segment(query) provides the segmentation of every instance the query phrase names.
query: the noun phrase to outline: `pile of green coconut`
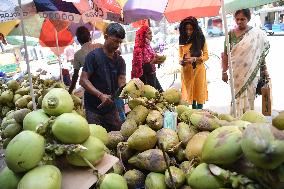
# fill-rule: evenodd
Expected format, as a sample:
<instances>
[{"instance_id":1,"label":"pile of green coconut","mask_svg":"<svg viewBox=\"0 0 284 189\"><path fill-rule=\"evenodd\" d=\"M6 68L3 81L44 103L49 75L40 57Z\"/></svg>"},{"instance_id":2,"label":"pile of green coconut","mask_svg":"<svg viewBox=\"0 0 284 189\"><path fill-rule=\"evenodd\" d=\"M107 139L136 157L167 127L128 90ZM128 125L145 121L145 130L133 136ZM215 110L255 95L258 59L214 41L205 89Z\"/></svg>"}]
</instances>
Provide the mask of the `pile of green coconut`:
<instances>
[{"instance_id":1,"label":"pile of green coconut","mask_svg":"<svg viewBox=\"0 0 284 189\"><path fill-rule=\"evenodd\" d=\"M105 189L167 189L171 188L192 189L209 189L230 188L253 189L284 189L284 133L284 113L282 112L269 123L264 115L255 111L248 111L241 117L235 118L228 114L220 114L207 110L192 110L191 106L181 100L181 93L177 89L171 88L161 93L149 85L144 85L140 80L134 79L125 86L120 96L126 100L131 111L127 113L127 120L123 123L120 131L107 132L104 128L98 125L88 124L84 117L74 110L77 102L64 88L50 88L43 97L39 110L18 109L6 112L0 128L2 145L5 150L5 161L7 165L0 174L0 188L11 189L36 189L40 188L53 189L60 189L62 178L60 170L60 163L65 162L74 166L95 168L106 153L111 153L121 160L104 176L99 176L99 182L92 188ZM174 115L170 123L177 123L168 128L168 112Z\"/></svg>"},{"instance_id":2,"label":"pile of green coconut","mask_svg":"<svg viewBox=\"0 0 284 189\"><path fill-rule=\"evenodd\" d=\"M284 112L273 119L273 125L267 121L266 117L257 111L246 111L242 117L235 118L228 114L220 114L207 110L193 110L189 105L182 101L180 91L172 88L160 94L156 89L137 80L131 80L122 91L121 97L126 99L131 110L127 115L127 119L123 124L120 131L113 131L109 133L109 142L107 146L121 161L112 168L114 172L123 176L127 182L128 188L164 189L168 188L197 189L239 188L248 189L258 188L277 189L284 188L284 133L280 130L284 129ZM166 128L164 124L164 115L169 111L177 114L177 125L172 128ZM127 187L113 187L117 189L124 189Z\"/></svg>"},{"instance_id":3,"label":"pile of green coconut","mask_svg":"<svg viewBox=\"0 0 284 189\"><path fill-rule=\"evenodd\" d=\"M38 189L42 188L49 189L61 189L62 179L60 168L63 162L73 166L82 167L92 167L96 172L95 166L101 161L107 150L106 145L108 141L107 131L99 125L89 124L84 117L77 113L74 109L74 100L67 90L60 88L52 88L43 96L41 108L35 111L31 111L28 109L21 109L9 111L1 124L1 136L0 143L4 149L5 162L7 166L0 173L0 189ZM113 181L113 175L106 175L106 177L100 177L101 189L109 189L108 185L110 177ZM126 181L119 175L114 174L114 177L118 177L122 180L125 187L127 187Z\"/></svg>"},{"instance_id":4,"label":"pile of green coconut","mask_svg":"<svg viewBox=\"0 0 284 189\"><path fill-rule=\"evenodd\" d=\"M32 110L33 110L33 106L32 97L30 93L30 85L28 80L28 76L26 76L21 79L15 80L10 80L6 82L0 82L0 119L2 119L12 110L17 110L26 108ZM45 80L41 79L39 75L37 76L33 75L32 78L33 87L34 91L34 95L37 108L41 108L42 100L45 95L50 89L55 88L67 88L64 84L60 82L56 82L55 80L47 79ZM72 94L75 104L75 110L81 113L81 102L79 98Z\"/></svg>"}]
</instances>

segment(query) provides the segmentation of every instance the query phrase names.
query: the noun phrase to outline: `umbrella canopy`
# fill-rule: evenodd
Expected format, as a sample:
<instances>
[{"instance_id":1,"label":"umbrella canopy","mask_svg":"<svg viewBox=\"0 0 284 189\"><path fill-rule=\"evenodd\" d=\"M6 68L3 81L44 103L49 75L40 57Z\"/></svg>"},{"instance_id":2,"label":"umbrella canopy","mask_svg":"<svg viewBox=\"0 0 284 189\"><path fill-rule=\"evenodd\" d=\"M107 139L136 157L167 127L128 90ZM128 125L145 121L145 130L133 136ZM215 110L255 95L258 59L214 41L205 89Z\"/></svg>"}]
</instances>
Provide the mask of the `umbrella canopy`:
<instances>
[{"instance_id":1,"label":"umbrella canopy","mask_svg":"<svg viewBox=\"0 0 284 189\"><path fill-rule=\"evenodd\" d=\"M15 26L19 24L20 21L18 20L15 20L11 21L0 23L0 33L1 33L5 36L11 32L15 27Z\"/></svg>"},{"instance_id":2,"label":"umbrella canopy","mask_svg":"<svg viewBox=\"0 0 284 189\"><path fill-rule=\"evenodd\" d=\"M177 1L173 0L169 0L168 3L167 7L165 11L165 15L168 21L170 22L174 22L179 21L189 16L193 16L198 18L203 17L215 16L219 14L219 12L221 5L220 0L198 0L200 1L193 0Z\"/></svg>"},{"instance_id":3,"label":"umbrella canopy","mask_svg":"<svg viewBox=\"0 0 284 189\"><path fill-rule=\"evenodd\" d=\"M236 11L237 10L246 8L250 8L259 6L275 2L280 1L278 0L225 0L225 10L227 13Z\"/></svg>"},{"instance_id":4,"label":"umbrella canopy","mask_svg":"<svg viewBox=\"0 0 284 189\"><path fill-rule=\"evenodd\" d=\"M33 15L35 16L31 16L25 19L24 20L25 27L24 28L26 36L32 37L39 38L41 31L42 25L45 19L40 17L39 15ZM9 36L22 36L22 32L20 24L16 25L15 25L14 29L9 32Z\"/></svg>"},{"instance_id":5,"label":"umbrella canopy","mask_svg":"<svg viewBox=\"0 0 284 189\"><path fill-rule=\"evenodd\" d=\"M53 20L45 19L45 20L43 23L39 39L40 43L41 46L46 47L65 47L73 43L74 42L73 37L70 31L68 30L69 22L57 20Z\"/></svg>"},{"instance_id":6,"label":"umbrella canopy","mask_svg":"<svg viewBox=\"0 0 284 189\"><path fill-rule=\"evenodd\" d=\"M129 0L125 1L111 0L98 0L98 4L103 8L111 12L115 13L119 13L117 16L123 15L124 19L124 23L130 23L141 20L146 19L151 19L159 21L165 16L169 23L180 21L185 18L189 16L193 16L198 18L202 17L206 17L215 16L220 14L221 2L220 0L178 0L180 1L174 0ZM224 0L225 6L225 11L228 13L233 12L240 9L254 7L266 4L275 2L280 0ZM121 9L120 14L118 6L120 6ZM109 19L114 18L114 17L109 17Z\"/></svg>"},{"instance_id":7,"label":"umbrella canopy","mask_svg":"<svg viewBox=\"0 0 284 189\"><path fill-rule=\"evenodd\" d=\"M113 11L110 9L121 4L125 6L120 6L122 11L121 12L124 18L124 23L130 23L145 19L151 19L159 21L165 16L169 22L176 22L181 20L189 16L202 17L210 16L214 16L218 15L221 5L220 0L198 0L200 1L192 0L183 0L179 1L175 0L133 0L123 1L126 3L121 3L117 0L117 1L113 0L107 3L100 0L98 5L109 11ZM117 8L115 13L117 13Z\"/></svg>"}]
</instances>

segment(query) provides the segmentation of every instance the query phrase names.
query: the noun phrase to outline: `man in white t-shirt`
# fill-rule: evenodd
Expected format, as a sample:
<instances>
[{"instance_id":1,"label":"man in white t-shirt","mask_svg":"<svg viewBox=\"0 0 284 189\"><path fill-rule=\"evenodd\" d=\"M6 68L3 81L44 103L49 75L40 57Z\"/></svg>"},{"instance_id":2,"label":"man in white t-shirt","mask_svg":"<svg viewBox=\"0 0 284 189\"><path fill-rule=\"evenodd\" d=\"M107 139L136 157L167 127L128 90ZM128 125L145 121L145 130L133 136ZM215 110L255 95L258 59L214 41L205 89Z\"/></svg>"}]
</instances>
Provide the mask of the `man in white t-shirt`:
<instances>
[{"instance_id":1,"label":"man in white t-shirt","mask_svg":"<svg viewBox=\"0 0 284 189\"><path fill-rule=\"evenodd\" d=\"M70 87L69 88L69 93L71 94L73 91L75 87L77 82L80 69L84 66L85 62L85 58L88 54L88 53L97 48L103 47L102 46L102 44L92 44L91 41L91 36L89 30L84 26L80 26L76 31L76 35L77 39L81 46L81 49L77 51L74 55L74 57L73 66L74 70Z\"/></svg>"}]
</instances>

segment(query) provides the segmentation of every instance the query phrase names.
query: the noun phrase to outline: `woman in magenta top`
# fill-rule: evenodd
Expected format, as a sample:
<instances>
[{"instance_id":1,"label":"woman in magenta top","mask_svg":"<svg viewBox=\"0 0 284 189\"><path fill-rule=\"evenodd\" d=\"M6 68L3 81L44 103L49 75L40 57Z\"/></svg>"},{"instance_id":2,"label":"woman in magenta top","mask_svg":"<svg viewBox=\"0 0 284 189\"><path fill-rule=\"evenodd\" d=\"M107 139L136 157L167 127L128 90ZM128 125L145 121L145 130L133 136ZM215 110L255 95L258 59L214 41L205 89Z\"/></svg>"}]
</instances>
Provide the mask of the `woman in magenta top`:
<instances>
[{"instance_id":1,"label":"woman in magenta top","mask_svg":"<svg viewBox=\"0 0 284 189\"><path fill-rule=\"evenodd\" d=\"M147 26L142 26L136 33L135 44L133 54L131 78L138 78L145 84L150 85L157 89L158 91L162 92L163 90L156 76L156 69L155 64L162 64L161 60L159 60L157 55L153 49L150 45L150 43L152 39L152 33L149 27Z\"/></svg>"}]
</instances>

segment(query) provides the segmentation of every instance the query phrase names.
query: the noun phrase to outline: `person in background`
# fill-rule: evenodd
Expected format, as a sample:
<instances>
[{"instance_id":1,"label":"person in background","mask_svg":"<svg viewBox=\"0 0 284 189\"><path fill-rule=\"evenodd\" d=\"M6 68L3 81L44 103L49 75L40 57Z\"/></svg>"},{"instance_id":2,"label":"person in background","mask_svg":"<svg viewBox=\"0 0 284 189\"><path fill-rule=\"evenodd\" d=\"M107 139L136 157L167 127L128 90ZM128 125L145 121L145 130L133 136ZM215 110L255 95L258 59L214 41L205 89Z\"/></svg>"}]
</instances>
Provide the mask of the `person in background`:
<instances>
[{"instance_id":1,"label":"person in background","mask_svg":"<svg viewBox=\"0 0 284 189\"><path fill-rule=\"evenodd\" d=\"M74 55L74 57L73 66L74 70L70 87L69 88L69 93L71 94L76 86L76 85L78 78L80 69L84 66L85 60L86 57L88 53L97 48L101 48L102 46L102 44L92 44L91 40L91 36L89 30L84 26L82 26L78 28L77 27L76 34L77 39L81 46L81 49L77 51Z\"/></svg>"},{"instance_id":2,"label":"person in background","mask_svg":"<svg viewBox=\"0 0 284 189\"><path fill-rule=\"evenodd\" d=\"M256 94L256 88L258 80L257 74L261 67L263 76L268 77L268 75L265 64L265 58L268 52L270 46L268 41L267 36L261 29L248 26L248 22L249 22L251 18L251 14L249 9L237 10L234 16L237 27L229 32L230 47L231 51L231 58L233 73L236 104L237 116L241 116L245 111L254 109L254 102ZM222 56L222 80L227 83L228 81L228 63L227 48L225 44L224 52Z\"/></svg>"},{"instance_id":3,"label":"person in background","mask_svg":"<svg viewBox=\"0 0 284 189\"><path fill-rule=\"evenodd\" d=\"M103 47L96 49L92 51L87 55L86 59L80 79L80 85L85 89L84 96L85 107L86 113L86 117L87 121L91 124L98 124L104 127L107 131L120 130L121 125L122 123L120 119L118 110L114 102L116 95L117 91L126 84L125 73L126 75L126 67L124 59L116 52L125 37L125 31L121 25L117 23L110 23L107 28L104 36L105 40Z\"/></svg>"},{"instance_id":4,"label":"person in background","mask_svg":"<svg viewBox=\"0 0 284 189\"><path fill-rule=\"evenodd\" d=\"M145 84L150 85L155 88L159 91L162 92L163 90L156 76L156 69L155 65L157 64L161 64L162 62L158 57L154 50L153 49L150 45L150 43L152 39L152 32L148 26L142 26L136 33L134 50L133 52L132 69L131 74L131 78L138 78Z\"/></svg>"},{"instance_id":5,"label":"person in background","mask_svg":"<svg viewBox=\"0 0 284 189\"><path fill-rule=\"evenodd\" d=\"M182 92L182 99L186 101L191 104L193 109L202 109L205 102L208 98L207 84L206 75L206 70L204 62L208 60L208 53L206 41L202 31L198 24L198 20L194 17L189 17L181 21L179 28L179 34L180 32L179 41L179 55L180 63L182 66L181 72Z\"/></svg>"}]
</instances>

